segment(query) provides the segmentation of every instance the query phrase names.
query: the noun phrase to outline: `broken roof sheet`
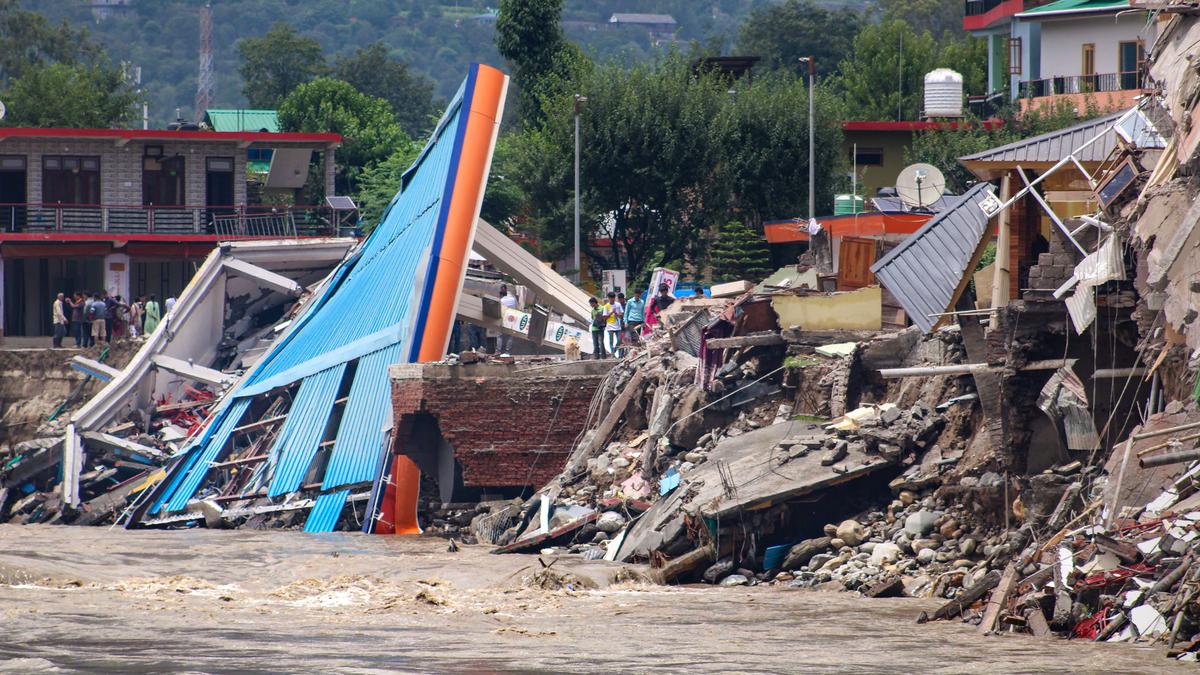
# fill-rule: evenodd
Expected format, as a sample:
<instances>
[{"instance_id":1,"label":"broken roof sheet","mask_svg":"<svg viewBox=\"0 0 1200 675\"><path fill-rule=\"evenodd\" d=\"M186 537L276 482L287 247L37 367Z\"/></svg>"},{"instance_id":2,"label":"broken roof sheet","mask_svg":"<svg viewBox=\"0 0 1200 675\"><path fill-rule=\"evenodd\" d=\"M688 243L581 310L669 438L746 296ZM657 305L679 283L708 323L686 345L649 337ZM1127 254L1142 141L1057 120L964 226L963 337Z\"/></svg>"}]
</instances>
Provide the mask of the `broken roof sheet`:
<instances>
[{"instance_id":1,"label":"broken roof sheet","mask_svg":"<svg viewBox=\"0 0 1200 675\"><path fill-rule=\"evenodd\" d=\"M989 216L980 205L992 196L990 183L978 183L967 191L959 203L938 215L873 265L871 269L882 285L892 292L915 324L927 332L940 322L940 316L951 308L968 267L987 231Z\"/></svg>"},{"instance_id":2,"label":"broken roof sheet","mask_svg":"<svg viewBox=\"0 0 1200 675\"><path fill-rule=\"evenodd\" d=\"M1035 136L959 158L959 162L970 168L972 163L989 162L998 162L1014 164L1055 163L1071 154L1124 115L1125 111L1092 119L1066 128ZM1105 137L1082 150L1076 157L1080 162L1103 162L1117 145L1117 135L1110 131Z\"/></svg>"},{"instance_id":3,"label":"broken roof sheet","mask_svg":"<svg viewBox=\"0 0 1200 675\"><path fill-rule=\"evenodd\" d=\"M181 510L205 484L212 462L220 460L230 443L230 433L248 400L300 382L299 392L291 403L287 421L270 455L275 458L269 496L283 496L303 487L304 479L315 470L322 492L372 480L384 448L383 429L392 402L378 384L387 382L387 365L443 354L459 297L507 87L507 77L497 70L475 64L435 130L430 141L403 178L401 187L374 231L332 275L304 311L229 397L208 427L219 432L203 434L176 468L189 474L182 482L173 477L170 484L179 488L160 492L150 512ZM346 499L326 498L308 530L329 528L338 520L328 512ZM331 416L338 392L349 389L346 411Z\"/></svg>"}]
</instances>

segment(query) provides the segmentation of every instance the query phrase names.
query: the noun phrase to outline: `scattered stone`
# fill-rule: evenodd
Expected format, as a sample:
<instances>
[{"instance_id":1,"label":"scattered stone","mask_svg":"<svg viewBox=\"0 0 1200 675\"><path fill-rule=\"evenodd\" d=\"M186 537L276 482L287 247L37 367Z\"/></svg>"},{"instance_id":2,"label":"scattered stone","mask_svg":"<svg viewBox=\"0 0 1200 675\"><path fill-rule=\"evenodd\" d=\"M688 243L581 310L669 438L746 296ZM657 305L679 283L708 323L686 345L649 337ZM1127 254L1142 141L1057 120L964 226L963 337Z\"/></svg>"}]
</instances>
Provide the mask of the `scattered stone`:
<instances>
[{"instance_id":1,"label":"scattered stone","mask_svg":"<svg viewBox=\"0 0 1200 675\"><path fill-rule=\"evenodd\" d=\"M750 582L748 578L741 574L731 574L720 581L720 586L741 586L748 585Z\"/></svg>"},{"instance_id":2,"label":"scattered stone","mask_svg":"<svg viewBox=\"0 0 1200 675\"><path fill-rule=\"evenodd\" d=\"M920 537L929 534L933 529L937 520L937 516L933 512L921 510L910 515L905 519L904 530L910 537Z\"/></svg>"},{"instance_id":3,"label":"scattered stone","mask_svg":"<svg viewBox=\"0 0 1200 675\"><path fill-rule=\"evenodd\" d=\"M853 547L860 545L867 535L867 529L858 522L852 519L848 519L839 524L836 529L836 538L842 540L845 545Z\"/></svg>"},{"instance_id":4,"label":"scattered stone","mask_svg":"<svg viewBox=\"0 0 1200 675\"><path fill-rule=\"evenodd\" d=\"M622 514L615 511L605 511L596 522L596 526L599 531L603 533L612 534L617 532L626 524L626 519Z\"/></svg>"}]
</instances>

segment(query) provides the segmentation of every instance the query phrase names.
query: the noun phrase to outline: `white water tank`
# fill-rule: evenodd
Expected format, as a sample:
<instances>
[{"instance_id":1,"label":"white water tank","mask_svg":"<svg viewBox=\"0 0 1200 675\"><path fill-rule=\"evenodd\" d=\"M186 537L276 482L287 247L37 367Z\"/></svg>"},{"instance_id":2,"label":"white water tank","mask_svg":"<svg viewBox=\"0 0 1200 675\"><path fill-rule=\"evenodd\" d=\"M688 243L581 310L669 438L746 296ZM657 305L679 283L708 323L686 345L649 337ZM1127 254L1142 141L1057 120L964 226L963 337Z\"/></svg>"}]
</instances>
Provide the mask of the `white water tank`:
<instances>
[{"instance_id":1,"label":"white water tank","mask_svg":"<svg viewBox=\"0 0 1200 675\"><path fill-rule=\"evenodd\" d=\"M932 71L925 75L924 82L924 116L928 118L961 117L963 113L963 76L952 69L940 68Z\"/></svg>"}]
</instances>

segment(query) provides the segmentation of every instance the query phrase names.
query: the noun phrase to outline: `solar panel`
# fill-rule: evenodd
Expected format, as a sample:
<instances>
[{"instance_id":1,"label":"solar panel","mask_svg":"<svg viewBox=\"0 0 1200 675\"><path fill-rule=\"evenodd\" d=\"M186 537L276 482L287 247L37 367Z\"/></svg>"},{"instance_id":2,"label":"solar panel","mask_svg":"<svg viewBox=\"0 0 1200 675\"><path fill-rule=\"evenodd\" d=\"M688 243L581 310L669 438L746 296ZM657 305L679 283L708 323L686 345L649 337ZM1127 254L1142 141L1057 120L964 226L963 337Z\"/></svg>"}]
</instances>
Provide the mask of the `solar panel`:
<instances>
[{"instance_id":1,"label":"solar panel","mask_svg":"<svg viewBox=\"0 0 1200 675\"><path fill-rule=\"evenodd\" d=\"M326 201L328 206L337 211L345 211L356 210L357 207L353 200L348 196L336 196L327 196Z\"/></svg>"}]
</instances>

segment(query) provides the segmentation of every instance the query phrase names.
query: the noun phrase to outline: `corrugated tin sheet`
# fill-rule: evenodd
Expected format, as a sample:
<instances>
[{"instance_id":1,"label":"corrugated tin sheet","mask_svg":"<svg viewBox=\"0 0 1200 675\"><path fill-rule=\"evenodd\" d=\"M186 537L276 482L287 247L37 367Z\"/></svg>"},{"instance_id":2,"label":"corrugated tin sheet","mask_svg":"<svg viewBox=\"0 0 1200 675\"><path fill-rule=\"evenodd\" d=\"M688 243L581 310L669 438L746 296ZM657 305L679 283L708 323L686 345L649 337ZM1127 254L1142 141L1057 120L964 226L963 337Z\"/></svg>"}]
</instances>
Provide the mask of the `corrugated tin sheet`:
<instances>
[{"instance_id":1,"label":"corrugated tin sheet","mask_svg":"<svg viewBox=\"0 0 1200 675\"><path fill-rule=\"evenodd\" d=\"M210 109L204 112L213 131L224 132L262 131L273 132L280 132L281 128L276 110L262 109Z\"/></svg>"},{"instance_id":2,"label":"corrugated tin sheet","mask_svg":"<svg viewBox=\"0 0 1200 675\"><path fill-rule=\"evenodd\" d=\"M316 499L305 525L304 531L314 533L331 532L336 525L345 506L349 490L342 490L335 492L323 494Z\"/></svg>"},{"instance_id":3,"label":"corrugated tin sheet","mask_svg":"<svg viewBox=\"0 0 1200 675\"><path fill-rule=\"evenodd\" d=\"M1054 163L1076 152L1079 148L1122 116L1125 111L1089 120L1070 127L1025 139L959 158L959 162ZM1106 159L1117 144L1117 134L1110 130L1103 138L1085 149L1075 157L1082 162L1100 162Z\"/></svg>"},{"instance_id":4,"label":"corrugated tin sheet","mask_svg":"<svg viewBox=\"0 0 1200 675\"><path fill-rule=\"evenodd\" d=\"M345 372L345 363L304 378L269 455L275 460L274 471L267 496L274 497L299 489L323 438L333 406Z\"/></svg>"},{"instance_id":5,"label":"corrugated tin sheet","mask_svg":"<svg viewBox=\"0 0 1200 675\"><path fill-rule=\"evenodd\" d=\"M947 312L955 292L978 245L987 232L989 218L978 204L992 194L988 183L979 183L969 189L958 204L938 215L873 265L871 269L882 285L894 295L914 323L927 333L938 321L938 315Z\"/></svg>"},{"instance_id":6,"label":"corrugated tin sheet","mask_svg":"<svg viewBox=\"0 0 1200 675\"><path fill-rule=\"evenodd\" d=\"M401 361L403 345L397 344L363 357L360 361L349 394L349 398L340 423L333 452L326 469L322 490L346 485L373 480L377 472L383 444L383 432L390 413L391 401L388 365Z\"/></svg>"},{"instance_id":7,"label":"corrugated tin sheet","mask_svg":"<svg viewBox=\"0 0 1200 675\"><path fill-rule=\"evenodd\" d=\"M224 408L220 419L214 421L188 452L188 457L176 467L170 487L160 495L150 513L156 513L162 508L172 511L184 508L192 497L209 471L210 465L225 447L234 429L239 423L249 404L249 399L239 399Z\"/></svg>"}]
</instances>

